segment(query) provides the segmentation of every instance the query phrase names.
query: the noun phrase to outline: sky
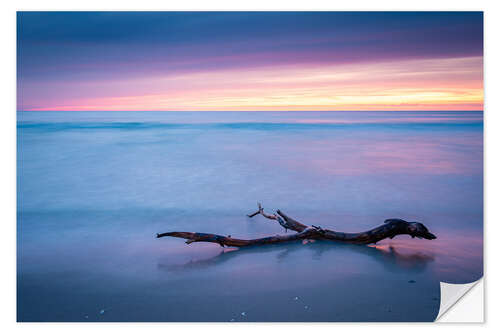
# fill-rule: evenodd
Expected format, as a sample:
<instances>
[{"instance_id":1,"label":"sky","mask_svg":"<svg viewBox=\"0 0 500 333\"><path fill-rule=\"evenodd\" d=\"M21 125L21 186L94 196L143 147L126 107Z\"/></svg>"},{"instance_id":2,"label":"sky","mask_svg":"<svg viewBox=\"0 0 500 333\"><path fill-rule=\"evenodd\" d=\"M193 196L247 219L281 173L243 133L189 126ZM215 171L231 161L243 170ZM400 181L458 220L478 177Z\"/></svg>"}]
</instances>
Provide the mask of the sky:
<instances>
[{"instance_id":1,"label":"sky","mask_svg":"<svg viewBox=\"0 0 500 333\"><path fill-rule=\"evenodd\" d=\"M17 12L17 110L105 111L110 110L251 111L378 110L483 110L483 14L479 12Z\"/></svg>"}]
</instances>

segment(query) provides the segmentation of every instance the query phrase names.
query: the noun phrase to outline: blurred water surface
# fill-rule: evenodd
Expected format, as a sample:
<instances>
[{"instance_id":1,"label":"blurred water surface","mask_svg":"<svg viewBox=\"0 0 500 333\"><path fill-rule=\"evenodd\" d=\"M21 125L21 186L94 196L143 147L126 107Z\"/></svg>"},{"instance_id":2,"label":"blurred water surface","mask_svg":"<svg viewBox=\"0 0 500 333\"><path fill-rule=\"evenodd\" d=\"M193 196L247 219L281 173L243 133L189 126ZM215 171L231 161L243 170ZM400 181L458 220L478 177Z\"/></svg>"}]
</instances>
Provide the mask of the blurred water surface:
<instances>
[{"instance_id":1,"label":"blurred water surface","mask_svg":"<svg viewBox=\"0 0 500 333\"><path fill-rule=\"evenodd\" d=\"M18 112L17 168L18 230L18 321L432 321L439 311L439 282L468 283L483 275L483 112ZM387 218L396 217L424 223L439 239L430 242L402 236L369 247L316 242L224 251L218 245L196 243L188 246L180 239L154 239L156 232L177 231L213 232L246 239L282 233L282 227L259 216L251 220L245 215L255 210L259 200L269 212L278 208L305 223L342 231L359 231L379 225Z\"/></svg>"}]
</instances>

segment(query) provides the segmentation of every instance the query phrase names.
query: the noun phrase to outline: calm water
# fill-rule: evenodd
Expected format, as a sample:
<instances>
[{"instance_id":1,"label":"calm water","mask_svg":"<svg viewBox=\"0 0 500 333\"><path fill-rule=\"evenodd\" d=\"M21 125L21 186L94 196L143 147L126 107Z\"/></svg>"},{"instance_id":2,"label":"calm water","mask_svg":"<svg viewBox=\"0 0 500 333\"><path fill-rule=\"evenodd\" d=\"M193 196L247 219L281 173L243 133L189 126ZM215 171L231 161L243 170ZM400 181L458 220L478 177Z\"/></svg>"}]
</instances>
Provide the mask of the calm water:
<instances>
[{"instance_id":1,"label":"calm water","mask_svg":"<svg viewBox=\"0 0 500 333\"><path fill-rule=\"evenodd\" d=\"M480 278L483 272L483 121L482 112L100 112L19 112L17 149L18 245L18 321L431 321L439 311L439 281L464 284ZM439 239L430 241L401 236L370 247L320 242L223 251L218 245L198 243L187 245L180 239L154 237L157 232L176 231L212 232L246 239L283 233L282 227L259 216L249 220L245 215L255 210L259 200L269 212L278 208L305 223L342 231L359 231L379 225L387 218L395 217L423 222Z\"/></svg>"}]
</instances>

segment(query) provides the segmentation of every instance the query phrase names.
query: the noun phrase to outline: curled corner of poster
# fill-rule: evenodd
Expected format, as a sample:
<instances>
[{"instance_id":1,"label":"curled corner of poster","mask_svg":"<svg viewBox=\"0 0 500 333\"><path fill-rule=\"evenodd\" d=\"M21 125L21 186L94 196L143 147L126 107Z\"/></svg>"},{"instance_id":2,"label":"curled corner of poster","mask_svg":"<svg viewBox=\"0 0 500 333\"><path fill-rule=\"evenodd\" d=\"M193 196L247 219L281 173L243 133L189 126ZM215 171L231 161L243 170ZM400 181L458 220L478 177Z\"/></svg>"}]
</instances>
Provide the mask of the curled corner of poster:
<instances>
[{"instance_id":1,"label":"curled corner of poster","mask_svg":"<svg viewBox=\"0 0 500 333\"><path fill-rule=\"evenodd\" d=\"M436 322L449 323L484 323L484 279L482 278L474 282L466 284L452 284L440 282L441 299L439 312L435 320Z\"/></svg>"}]
</instances>

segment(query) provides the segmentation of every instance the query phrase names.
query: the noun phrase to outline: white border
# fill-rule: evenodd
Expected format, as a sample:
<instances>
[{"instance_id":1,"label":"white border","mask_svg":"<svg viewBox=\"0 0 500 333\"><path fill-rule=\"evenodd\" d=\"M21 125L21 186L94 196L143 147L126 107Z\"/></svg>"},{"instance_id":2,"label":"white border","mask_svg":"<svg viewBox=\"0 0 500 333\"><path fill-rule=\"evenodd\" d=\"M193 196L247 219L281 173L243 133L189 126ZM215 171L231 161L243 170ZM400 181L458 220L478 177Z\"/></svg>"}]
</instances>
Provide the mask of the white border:
<instances>
[{"instance_id":1,"label":"white border","mask_svg":"<svg viewBox=\"0 0 500 333\"><path fill-rule=\"evenodd\" d=\"M499 126L500 108L498 101L500 53L498 39L500 28L500 17L498 11L500 1L466 1L452 0L386 1L382 0L372 1L332 1L298 0L279 1L259 0L240 2L225 0L195 1L185 0L172 2L162 1L135 0L105 1L92 0L70 2L62 0L20 0L7 3L2 1L0 34L3 47L0 53L2 70L2 108L0 109L2 170L1 175L1 223L3 231L0 243L0 252L2 267L0 286L0 318L3 332L14 330L44 332L65 332L69 330L77 332L118 330L123 333L139 330L152 330L165 333L165 330L208 332L232 332L236 331L248 332L282 329L290 333L312 330L316 332L330 332L334 329L356 329L366 328L371 331L379 329L388 332L419 332L423 330L446 329L455 332L466 332L480 328L499 328L499 321L495 315L499 293L498 282L498 265L494 265L488 254L499 253L498 242L495 238L499 235L500 216L494 206L498 199L500 163L497 151L500 144L500 130ZM486 316L486 325L432 324L316 324L312 323L296 324L111 324L36 324L16 323L16 287L16 268L15 264L16 234L16 171L15 76L16 10L367 10L485 10L485 28L485 207L485 236Z\"/></svg>"}]
</instances>

